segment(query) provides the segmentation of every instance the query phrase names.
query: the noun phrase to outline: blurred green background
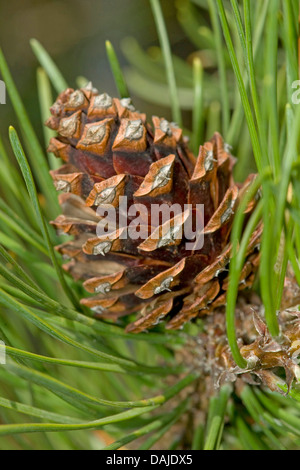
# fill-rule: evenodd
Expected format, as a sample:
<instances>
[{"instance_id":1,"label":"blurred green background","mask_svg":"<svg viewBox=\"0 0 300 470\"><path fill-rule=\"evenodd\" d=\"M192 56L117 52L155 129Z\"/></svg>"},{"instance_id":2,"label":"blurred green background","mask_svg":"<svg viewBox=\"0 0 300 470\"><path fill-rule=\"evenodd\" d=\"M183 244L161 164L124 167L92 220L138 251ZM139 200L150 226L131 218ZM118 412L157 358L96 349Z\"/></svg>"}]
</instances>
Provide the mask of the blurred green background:
<instances>
[{"instance_id":1,"label":"blurred green background","mask_svg":"<svg viewBox=\"0 0 300 470\"><path fill-rule=\"evenodd\" d=\"M42 130L36 85L36 75L37 61L34 56L29 43L30 38L37 38L52 56L71 86L76 86L75 77L82 75L90 79L98 89L116 95L116 90L106 56L104 40L109 39L114 46L122 65L126 67L127 61L121 50L121 42L127 37L134 37L143 49L159 44L152 14L148 0L0 0L0 43L28 112L39 135L42 136ZM169 36L173 51L179 56L186 58L193 48L177 20L177 12L174 0L162 0L162 5L168 28ZM0 106L0 120L1 134L6 138L8 125L17 123L8 96L7 106ZM170 113L168 108L150 104L131 94L137 107L150 114L159 113L169 119Z\"/></svg>"}]
</instances>

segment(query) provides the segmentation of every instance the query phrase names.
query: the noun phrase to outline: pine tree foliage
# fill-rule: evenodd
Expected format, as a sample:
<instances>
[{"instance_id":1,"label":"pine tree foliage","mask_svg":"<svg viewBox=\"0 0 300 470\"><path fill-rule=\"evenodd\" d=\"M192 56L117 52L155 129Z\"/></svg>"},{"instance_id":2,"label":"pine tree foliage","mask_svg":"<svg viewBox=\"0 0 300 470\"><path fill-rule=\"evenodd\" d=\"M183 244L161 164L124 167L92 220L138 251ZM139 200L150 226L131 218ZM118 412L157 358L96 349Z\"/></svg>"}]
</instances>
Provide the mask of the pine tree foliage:
<instances>
[{"instance_id":1,"label":"pine tree foliage","mask_svg":"<svg viewBox=\"0 0 300 470\"><path fill-rule=\"evenodd\" d=\"M172 331L162 322L147 332L133 333L128 326L136 321L136 311L118 319L98 318L80 300L87 295L82 283L64 271L62 255L54 248L67 243L66 235L57 233L49 222L60 216L61 210L50 173L56 176L62 163L46 150L53 131L45 128L45 141L39 141L3 54L0 50L0 72L17 118L8 131L10 146L6 145L6 129L1 129L0 146L1 183L0 197L0 363L0 424L0 449L164 449L281 450L300 449L300 391L298 383L300 276L299 264L300 240L299 138L300 116L297 89L299 77L299 2L295 0L181 0L176 2L178 20L196 50L185 60L173 54L168 39L168 26L164 20L159 0L149 0L157 29L159 46L144 52L133 38L125 38L121 46L130 65L122 72L111 42L105 45L120 101L130 96L168 107L173 120L182 126L194 153L218 131L231 146L231 153L236 156L235 181L244 181L250 173L258 173L234 215L230 239L232 247L226 290L226 306L206 317L187 322L183 329ZM58 95L70 86L74 89L87 87L82 78L69 85L41 44L32 39L31 46L39 62L37 80L42 122L49 118L49 110ZM260 223L263 228L259 245L260 259L256 282L247 295L241 295L239 287L251 236ZM245 210L259 190L260 195L245 225ZM94 85L101 90L101 80Z\"/></svg>"}]
</instances>

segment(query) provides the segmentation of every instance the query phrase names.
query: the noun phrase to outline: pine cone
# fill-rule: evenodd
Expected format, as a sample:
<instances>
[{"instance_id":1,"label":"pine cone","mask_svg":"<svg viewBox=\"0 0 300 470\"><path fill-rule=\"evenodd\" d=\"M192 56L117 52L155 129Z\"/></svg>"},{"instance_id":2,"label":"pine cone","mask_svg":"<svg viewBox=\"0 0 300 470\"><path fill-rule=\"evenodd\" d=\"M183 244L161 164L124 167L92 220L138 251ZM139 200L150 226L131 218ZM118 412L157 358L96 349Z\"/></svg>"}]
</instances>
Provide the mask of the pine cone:
<instances>
[{"instance_id":1,"label":"pine cone","mask_svg":"<svg viewBox=\"0 0 300 470\"><path fill-rule=\"evenodd\" d=\"M279 338L273 338L269 332L264 317L264 309L260 298L252 292L246 294L241 294L237 302L235 314L237 339L241 354L246 360L248 364L247 369L241 369L234 362L228 342L226 328L226 319L224 307L216 309L213 316L209 317L203 326L203 330L200 335L194 338L189 338L189 342L184 351L185 357L178 361L189 365L193 368L202 370L201 380L205 377L205 391L203 399L211 397L215 389L228 382L234 383L237 391L241 390L245 383L256 386L265 386L274 391L285 394L284 389L279 387L286 385L289 391L295 381L299 383L300 373L299 363L300 349L300 313L296 306L278 311L278 318L280 333ZM178 355L184 355L180 350Z\"/></svg>"},{"instance_id":2,"label":"pine cone","mask_svg":"<svg viewBox=\"0 0 300 470\"><path fill-rule=\"evenodd\" d=\"M100 93L90 85L79 90L68 89L61 94L51 109L52 116L46 124L59 135L51 140L49 150L66 162L61 168L51 172L57 190L61 191L60 200L63 213L52 223L58 230L73 236L73 240L58 246L58 252L71 259L64 267L74 278L83 280L85 289L93 295L82 300L82 304L91 308L98 317L113 319L133 313L138 313L137 319L126 327L128 332L139 332L152 327L167 317L166 329L177 329L191 319L208 314L225 303L228 280L228 266L231 252L230 237L233 218L241 198L256 176L251 174L242 186L233 181L233 168L235 161L221 135L217 134L200 148L197 159L190 151L181 129L175 124L157 117L152 118L152 125L146 121L146 116L135 110L130 99L116 99ZM262 228L258 226L250 241L247 257L240 281L240 290L252 285L259 260L259 242ZM130 237L136 214L126 213L125 224L120 225L120 217L125 218L120 204L121 198L127 197L127 206L141 205L149 211L139 213L140 231L137 237ZM180 214L169 213L169 219L154 223L150 215L153 205L163 205L180 207ZM199 244L199 232L192 242L192 248L187 248L187 239L181 229L188 220L193 228L202 217L203 246ZM112 230L113 220L108 222L108 232L99 236L97 229L105 219L104 210L114 207L119 223ZM256 204L256 198L249 205L246 211L248 218ZM204 204L204 216L197 208Z\"/></svg>"}]
</instances>

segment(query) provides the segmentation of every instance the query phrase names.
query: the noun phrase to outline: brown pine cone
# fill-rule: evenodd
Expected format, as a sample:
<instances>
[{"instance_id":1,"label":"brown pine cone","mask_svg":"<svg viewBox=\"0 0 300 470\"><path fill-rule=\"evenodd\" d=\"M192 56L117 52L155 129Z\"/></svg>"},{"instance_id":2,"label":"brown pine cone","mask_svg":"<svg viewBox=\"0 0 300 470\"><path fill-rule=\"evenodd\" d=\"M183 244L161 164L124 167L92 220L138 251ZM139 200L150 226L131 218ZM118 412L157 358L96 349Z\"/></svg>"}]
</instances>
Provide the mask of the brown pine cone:
<instances>
[{"instance_id":1,"label":"brown pine cone","mask_svg":"<svg viewBox=\"0 0 300 470\"><path fill-rule=\"evenodd\" d=\"M217 134L200 148L197 159L190 151L181 129L175 124L158 117L152 117L152 124L146 121L146 116L136 111L130 100L112 98L105 93L101 94L90 85L79 90L68 89L61 94L51 109L52 116L46 124L57 132L57 137L51 140L49 150L66 162L61 168L51 172L56 188L62 192L60 199L62 214L53 223L58 230L73 236L72 240L58 247L59 252L71 260L64 267L74 278L83 280L85 289L94 295L82 300L83 304L90 307L99 317L113 319L133 313L137 313L137 319L127 327L127 331L139 332L152 327L167 318L166 329L177 329L191 319L208 314L225 303L228 280L228 267L231 253L230 238L233 218L241 198L256 176L251 174L243 185L234 183L232 171L235 161L221 136ZM261 232L260 225L251 238L240 282L240 290L252 285L259 260L259 243ZM151 211L155 205L169 209L167 220L158 218L154 223ZM139 212L139 232L136 228L134 211L125 213L121 204L125 196L128 207L145 208ZM188 220L194 231L194 239L187 237L183 228ZM118 223L114 225L113 217L108 219L105 210L114 208ZM251 213L256 203L256 199L247 207L247 214ZM108 228L107 233L102 230L106 223ZM198 209L204 204L204 214ZM204 229L199 230L199 221Z\"/></svg>"},{"instance_id":2,"label":"brown pine cone","mask_svg":"<svg viewBox=\"0 0 300 470\"><path fill-rule=\"evenodd\" d=\"M201 409L205 409L211 396L225 383L233 383L237 393L247 384L258 386L266 386L271 390L284 394L291 389L294 381L299 382L300 376L299 360L300 352L300 312L297 306L300 300L295 299L289 308L283 309L278 312L278 320L280 333L278 338L273 338L269 332L264 317L264 308L261 300L254 292L240 293L235 310L237 342L241 353L247 362L247 368L242 369L237 366L232 356L227 337L225 307L220 307L215 310L213 315L206 318L201 329L201 333L196 336L189 336L184 348L178 351L176 359L178 364L187 365L193 370L201 371L201 377L199 381L201 388ZM288 284L292 283L292 278L287 276L286 280Z\"/></svg>"}]
</instances>

